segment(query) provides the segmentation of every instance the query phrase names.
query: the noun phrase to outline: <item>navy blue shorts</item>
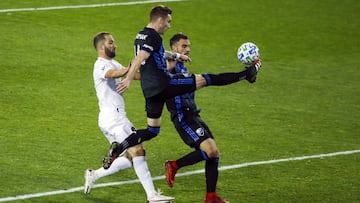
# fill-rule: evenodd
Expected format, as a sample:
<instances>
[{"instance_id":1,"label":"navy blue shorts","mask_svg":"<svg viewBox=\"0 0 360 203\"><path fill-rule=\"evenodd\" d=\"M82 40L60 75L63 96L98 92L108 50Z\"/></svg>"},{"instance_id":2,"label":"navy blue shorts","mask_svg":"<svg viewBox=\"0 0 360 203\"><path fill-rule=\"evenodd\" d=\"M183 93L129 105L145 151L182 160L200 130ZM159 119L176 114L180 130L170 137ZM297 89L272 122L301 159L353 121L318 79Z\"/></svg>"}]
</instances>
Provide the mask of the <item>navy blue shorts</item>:
<instances>
[{"instance_id":1,"label":"navy blue shorts","mask_svg":"<svg viewBox=\"0 0 360 203\"><path fill-rule=\"evenodd\" d=\"M152 97L146 98L145 97L147 117L150 118L156 119L161 117L162 111L165 103L167 99L187 93L194 92L196 89L196 82L195 75L191 74L177 74L172 77L167 86L162 92Z\"/></svg>"},{"instance_id":2,"label":"navy blue shorts","mask_svg":"<svg viewBox=\"0 0 360 203\"><path fill-rule=\"evenodd\" d=\"M181 119L176 118L178 117L173 117L173 123L177 131L181 137L184 142L190 147L198 149L200 146L201 142L209 138L213 138L213 136L210 130L203 120L201 118L199 114L195 112L188 112L183 114L184 117Z\"/></svg>"}]
</instances>

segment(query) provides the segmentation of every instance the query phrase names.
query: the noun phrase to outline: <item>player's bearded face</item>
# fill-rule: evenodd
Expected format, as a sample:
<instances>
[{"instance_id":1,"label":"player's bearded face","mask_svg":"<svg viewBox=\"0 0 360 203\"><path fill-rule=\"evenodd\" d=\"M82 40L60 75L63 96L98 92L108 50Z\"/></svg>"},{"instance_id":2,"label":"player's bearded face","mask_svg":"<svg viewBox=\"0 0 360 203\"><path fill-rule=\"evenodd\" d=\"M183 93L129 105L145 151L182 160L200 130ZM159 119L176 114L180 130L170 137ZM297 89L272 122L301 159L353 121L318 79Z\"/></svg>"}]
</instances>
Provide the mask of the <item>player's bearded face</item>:
<instances>
[{"instance_id":1,"label":"player's bearded face","mask_svg":"<svg viewBox=\"0 0 360 203\"><path fill-rule=\"evenodd\" d=\"M105 50L104 48L105 52L105 53L108 57L113 58L115 57L116 53L115 52L115 48L109 48L105 46Z\"/></svg>"},{"instance_id":2,"label":"player's bearded face","mask_svg":"<svg viewBox=\"0 0 360 203\"><path fill-rule=\"evenodd\" d=\"M180 39L178 43L177 44L177 48L176 52L179 53L189 56L190 52L190 41L187 39Z\"/></svg>"},{"instance_id":3,"label":"player's bearded face","mask_svg":"<svg viewBox=\"0 0 360 203\"><path fill-rule=\"evenodd\" d=\"M110 58L114 58L116 54L116 47L118 46L116 46L114 38L113 39L112 35L107 35L105 38L104 49L105 55Z\"/></svg>"}]
</instances>

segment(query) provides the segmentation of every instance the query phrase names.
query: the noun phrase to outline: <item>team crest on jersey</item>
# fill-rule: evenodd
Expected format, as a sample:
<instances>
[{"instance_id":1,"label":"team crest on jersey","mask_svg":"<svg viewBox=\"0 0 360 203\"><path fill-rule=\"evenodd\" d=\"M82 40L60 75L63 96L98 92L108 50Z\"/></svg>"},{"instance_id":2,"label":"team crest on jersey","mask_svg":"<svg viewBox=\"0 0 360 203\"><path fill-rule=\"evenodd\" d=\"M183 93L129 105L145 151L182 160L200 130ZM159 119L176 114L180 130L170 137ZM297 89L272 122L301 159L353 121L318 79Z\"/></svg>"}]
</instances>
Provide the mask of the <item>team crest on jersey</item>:
<instances>
[{"instance_id":1,"label":"team crest on jersey","mask_svg":"<svg viewBox=\"0 0 360 203\"><path fill-rule=\"evenodd\" d=\"M202 136L204 136L204 130L202 128L198 128L196 131L196 134L201 137Z\"/></svg>"}]
</instances>

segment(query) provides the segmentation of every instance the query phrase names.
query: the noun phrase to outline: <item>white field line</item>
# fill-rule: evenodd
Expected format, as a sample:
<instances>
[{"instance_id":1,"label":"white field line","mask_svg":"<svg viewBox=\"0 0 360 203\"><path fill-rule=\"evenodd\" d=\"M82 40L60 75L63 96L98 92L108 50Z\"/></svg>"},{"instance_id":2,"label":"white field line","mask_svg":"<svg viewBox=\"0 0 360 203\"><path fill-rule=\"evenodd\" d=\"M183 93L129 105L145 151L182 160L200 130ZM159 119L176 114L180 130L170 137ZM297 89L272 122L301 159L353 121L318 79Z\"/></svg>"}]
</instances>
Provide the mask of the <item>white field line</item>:
<instances>
[{"instance_id":1,"label":"white field line","mask_svg":"<svg viewBox=\"0 0 360 203\"><path fill-rule=\"evenodd\" d=\"M219 170L227 170L240 168L257 165L271 164L276 163L302 160L311 159L330 157L342 155L347 155L351 154L360 153L360 150L354 150L350 151L346 151L330 153L326 154L322 154L307 156L296 157L280 159L263 161L253 162L246 163L220 167ZM61 194L70 193L83 190L83 186L77 187L64 190L60 190L47 192L31 194L20 195L12 197L8 197L0 198L0 202L12 201L28 199L38 197L54 195ZM106 187L111 186L129 184L139 183L138 178L133 180L123 181L106 183L94 185L94 188ZM194 170L196 171L191 171L177 174L176 177L185 176L204 173L204 170ZM158 180L165 179L164 175L161 176L153 177L153 180Z\"/></svg>"},{"instance_id":2,"label":"white field line","mask_svg":"<svg viewBox=\"0 0 360 203\"><path fill-rule=\"evenodd\" d=\"M187 0L146 0L144 1L125 2L109 3L97 4L79 5L59 6L46 7L32 8L20 8L8 9L4 9L0 10L0 13L21 12L19 11L37 11L50 10L69 9L75 9L88 8L107 7L115 6L132 5L146 4L153 3L173 2L185 1Z\"/></svg>"}]
</instances>

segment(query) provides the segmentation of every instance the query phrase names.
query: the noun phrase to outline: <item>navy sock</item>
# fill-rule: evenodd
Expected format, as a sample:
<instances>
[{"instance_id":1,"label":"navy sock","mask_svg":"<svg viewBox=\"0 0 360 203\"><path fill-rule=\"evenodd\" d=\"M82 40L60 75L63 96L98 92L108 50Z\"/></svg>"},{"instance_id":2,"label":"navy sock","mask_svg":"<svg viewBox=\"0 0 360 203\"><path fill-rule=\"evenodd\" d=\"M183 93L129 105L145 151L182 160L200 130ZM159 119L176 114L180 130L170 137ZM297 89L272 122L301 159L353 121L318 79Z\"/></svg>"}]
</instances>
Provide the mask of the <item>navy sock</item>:
<instances>
[{"instance_id":1,"label":"navy sock","mask_svg":"<svg viewBox=\"0 0 360 203\"><path fill-rule=\"evenodd\" d=\"M206 161L205 172L206 182L207 188L207 192L214 192L216 191L216 187L218 179L218 166L219 158L212 158Z\"/></svg>"},{"instance_id":2,"label":"navy sock","mask_svg":"<svg viewBox=\"0 0 360 203\"><path fill-rule=\"evenodd\" d=\"M205 152L200 150L196 150L192 152L177 160L176 162L178 167L180 168L185 166L192 165L204 160L208 159L208 158Z\"/></svg>"},{"instance_id":3,"label":"navy sock","mask_svg":"<svg viewBox=\"0 0 360 203\"><path fill-rule=\"evenodd\" d=\"M230 84L246 79L246 70L240 72L234 73L236 72L230 73L232 72L227 73L213 74L203 74L203 76L206 80L207 82L207 86L211 85L216 86L221 86Z\"/></svg>"},{"instance_id":4,"label":"navy sock","mask_svg":"<svg viewBox=\"0 0 360 203\"><path fill-rule=\"evenodd\" d=\"M155 137L159 134L160 130L160 127L154 127L148 126L148 128L146 129L137 130L136 133L134 133L132 134L116 147L113 151L113 153L121 154L122 152L128 148L139 144L143 142L151 139Z\"/></svg>"}]
</instances>

